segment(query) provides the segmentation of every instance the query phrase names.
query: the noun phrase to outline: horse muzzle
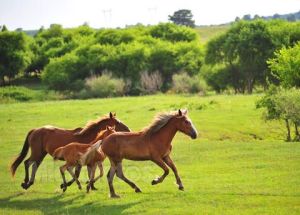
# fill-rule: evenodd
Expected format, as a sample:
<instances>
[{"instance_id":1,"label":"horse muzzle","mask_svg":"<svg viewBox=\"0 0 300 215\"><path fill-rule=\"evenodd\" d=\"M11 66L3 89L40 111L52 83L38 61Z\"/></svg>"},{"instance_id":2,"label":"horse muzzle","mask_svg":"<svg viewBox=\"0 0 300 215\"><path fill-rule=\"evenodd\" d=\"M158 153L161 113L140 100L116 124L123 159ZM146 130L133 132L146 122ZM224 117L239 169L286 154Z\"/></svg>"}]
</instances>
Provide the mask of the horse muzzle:
<instances>
[{"instance_id":1,"label":"horse muzzle","mask_svg":"<svg viewBox=\"0 0 300 215\"><path fill-rule=\"evenodd\" d=\"M197 133L197 132L193 130L190 135L190 136L192 139L196 139L198 134Z\"/></svg>"}]
</instances>

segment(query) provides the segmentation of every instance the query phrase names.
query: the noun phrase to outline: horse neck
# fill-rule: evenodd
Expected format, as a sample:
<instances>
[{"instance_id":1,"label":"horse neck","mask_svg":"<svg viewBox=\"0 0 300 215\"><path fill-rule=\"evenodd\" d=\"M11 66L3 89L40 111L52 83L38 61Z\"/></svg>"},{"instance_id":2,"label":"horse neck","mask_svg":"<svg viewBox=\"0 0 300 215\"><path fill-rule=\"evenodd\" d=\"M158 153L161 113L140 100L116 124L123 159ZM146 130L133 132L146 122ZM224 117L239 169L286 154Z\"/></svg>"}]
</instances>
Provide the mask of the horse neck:
<instances>
[{"instance_id":1,"label":"horse neck","mask_svg":"<svg viewBox=\"0 0 300 215\"><path fill-rule=\"evenodd\" d=\"M157 138L159 138L161 142L159 143L162 145L171 145L171 143L178 130L175 125L172 121L172 118L167 124L154 134L153 135L152 137Z\"/></svg>"},{"instance_id":2,"label":"horse neck","mask_svg":"<svg viewBox=\"0 0 300 215\"><path fill-rule=\"evenodd\" d=\"M104 126L102 129L102 126L98 125L100 126L98 126L94 128L90 131L82 136L81 138L82 142L89 143L93 143L97 142L97 141L99 137L98 138L99 131L104 129Z\"/></svg>"}]
</instances>

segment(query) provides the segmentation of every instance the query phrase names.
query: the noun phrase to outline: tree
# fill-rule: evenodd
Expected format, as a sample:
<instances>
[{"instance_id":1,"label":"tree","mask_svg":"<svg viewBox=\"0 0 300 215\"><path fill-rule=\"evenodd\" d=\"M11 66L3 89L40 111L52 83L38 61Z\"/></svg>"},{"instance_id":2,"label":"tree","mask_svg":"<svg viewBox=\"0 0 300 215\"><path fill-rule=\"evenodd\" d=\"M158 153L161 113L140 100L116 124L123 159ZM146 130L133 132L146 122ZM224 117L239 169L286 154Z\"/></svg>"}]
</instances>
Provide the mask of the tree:
<instances>
[{"instance_id":1,"label":"tree","mask_svg":"<svg viewBox=\"0 0 300 215\"><path fill-rule=\"evenodd\" d=\"M247 15L244 15L242 19L248 21L252 20L251 19L251 15L249 14L245 14Z\"/></svg>"},{"instance_id":2,"label":"tree","mask_svg":"<svg viewBox=\"0 0 300 215\"><path fill-rule=\"evenodd\" d=\"M226 67L231 71L231 83L237 92L244 92L245 88L248 93L252 93L253 88L256 83L266 84L266 72L268 68L266 62L266 61L273 53L274 47L271 35L267 27L267 23L261 20L256 20L252 21L241 21L233 24L233 25L227 32L212 40L207 44L206 63L213 65L225 63Z\"/></svg>"},{"instance_id":3,"label":"tree","mask_svg":"<svg viewBox=\"0 0 300 215\"><path fill-rule=\"evenodd\" d=\"M6 25L3 25L1 29L1 32L9 31L8 30L7 28Z\"/></svg>"},{"instance_id":4,"label":"tree","mask_svg":"<svg viewBox=\"0 0 300 215\"><path fill-rule=\"evenodd\" d=\"M169 15L169 20L178 25L184 25L190 27L195 27L195 22L196 21L192 20L193 16L191 10L184 9L180 9L182 10L175 11L173 15Z\"/></svg>"},{"instance_id":5,"label":"tree","mask_svg":"<svg viewBox=\"0 0 300 215\"><path fill-rule=\"evenodd\" d=\"M268 63L271 70L274 76L279 79L280 82L283 86L288 88L293 87L300 87L300 42L298 42L294 47L288 48L283 48L277 52L275 54L275 58L269 60Z\"/></svg>"},{"instance_id":6,"label":"tree","mask_svg":"<svg viewBox=\"0 0 300 215\"><path fill-rule=\"evenodd\" d=\"M26 53L25 55L26 49L26 36L24 33L16 32L3 31L1 32L0 33L0 84L4 85L5 83L5 78L6 76L9 80L14 77L25 68L26 64Z\"/></svg>"},{"instance_id":7,"label":"tree","mask_svg":"<svg viewBox=\"0 0 300 215\"><path fill-rule=\"evenodd\" d=\"M266 120L284 120L286 125L287 132L286 141L292 141L291 134L291 123L293 123L295 128L295 136L294 141L300 141L300 136L298 128L300 125L300 90L295 88L287 90L272 85L264 96L257 102L256 107L259 108L264 108L266 109L263 115Z\"/></svg>"}]
</instances>

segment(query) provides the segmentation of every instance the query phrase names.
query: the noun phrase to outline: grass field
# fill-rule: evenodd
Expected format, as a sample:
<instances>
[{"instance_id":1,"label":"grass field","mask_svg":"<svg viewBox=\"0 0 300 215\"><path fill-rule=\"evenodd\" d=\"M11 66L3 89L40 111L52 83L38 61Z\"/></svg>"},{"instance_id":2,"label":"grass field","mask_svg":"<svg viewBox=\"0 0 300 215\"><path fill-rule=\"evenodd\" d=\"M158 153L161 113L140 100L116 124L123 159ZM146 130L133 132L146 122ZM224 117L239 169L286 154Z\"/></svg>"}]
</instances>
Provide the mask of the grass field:
<instances>
[{"instance_id":1,"label":"grass field","mask_svg":"<svg viewBox=\"0 0 300 215\"><path fill-rule=\"evenodd\" d=\"M200 36L200 40L205 43L209 41L211 39L221 34L222 33L226 32L230 27L230 25L216 25L214 26L207 26L199 27L195 28L198 33Z\"/></svg>"},{"instance_id":2,"label":"grass field","mask_svg":"<svg viewBox=\"0 0 300 215\"><path fill-rule=\"evenodd\" d=\"M0 104L0 111L0 214L95 214L221 214L300 214L300 143L284 143L284 125L277 122L264 122L261 118L261 110L255 109L255 102L260 95L244 96L209 96L205 97L189 96L159 95L152 96L89 100L82 101L76 100L45 102ZM162 174L162 170L150 162L142 162L124 161L124 173L138 185L144 193L137 194L123 182L118 179L114 180L116 191L121 195L122 199L109 199L107 180L103 177L96 185L99 190L88 194L74 186L70 188L63 195L59 187L61 180L58 169L62 162L54 162L48 155L38 170L35 184L27 191L22 190L20 186L24 176L24 168L22 163L17 171L15 179L10 178L8 167L13 157L20 152L26 134L32 128L48 124L68 128L83 126L88 120L96 118L111 111L116 111L119 118L133 130L138 130L150 123L154 115L161 111L177 109L183 107L189 108L189 114L198 130L200 137L194 141L182 134L177 134L173 142L173 148L172 157L177 166L185 188L184 192L177 190L172 172L163 183L155 186L151 185L152 178ZM86 181L86 171L82 171L81 182ZM109 162L105 161L105 172Z\"/></svg>"}]
</instances>

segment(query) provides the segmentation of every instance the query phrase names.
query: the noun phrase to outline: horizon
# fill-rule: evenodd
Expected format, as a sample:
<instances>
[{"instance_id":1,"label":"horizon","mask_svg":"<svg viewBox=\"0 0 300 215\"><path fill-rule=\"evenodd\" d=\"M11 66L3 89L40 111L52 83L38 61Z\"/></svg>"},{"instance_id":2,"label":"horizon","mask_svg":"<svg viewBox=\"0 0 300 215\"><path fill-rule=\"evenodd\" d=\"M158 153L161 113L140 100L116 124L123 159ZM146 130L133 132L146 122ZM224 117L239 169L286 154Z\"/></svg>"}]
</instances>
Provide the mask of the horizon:
<instances>
[{"instance_id":1,"label":"horizon","mask_svg":"<svg viewBox=\"0 0 300 215\"><path fill-rule=\"evenodd\" d=\"M71 28L79 26L86 23L93 28L111 28L124 27L137 24L150 25L154 25L163 22L168 22L168 16L180 9L188 9L192 11L193 17L197 26L217 25L230 23L237 17L241 17L246 14L264 16L271 16L275 14L286 14L298 12L300 9L300 1L296 0L264 0L266 1L255 0L243 2L238 0L229 0L225 1L219 0L211 0L202 4L192 0L173 0L175 1L166 0L162 2L158 0L146 0L142 2L137 0L126 0L128 1L112 0L109 2L103 2L95 0L88 0L84 2L81 0L55 0L51 1L43 0L30 0L26 1L18 0L13 0L9 1L0 1L0 25L6 25L9 30L14 30L18 28L25 30L35 30L43 26L47 28L52 24L60 24L65 28Z\"/></svg>"}]
</instances>

